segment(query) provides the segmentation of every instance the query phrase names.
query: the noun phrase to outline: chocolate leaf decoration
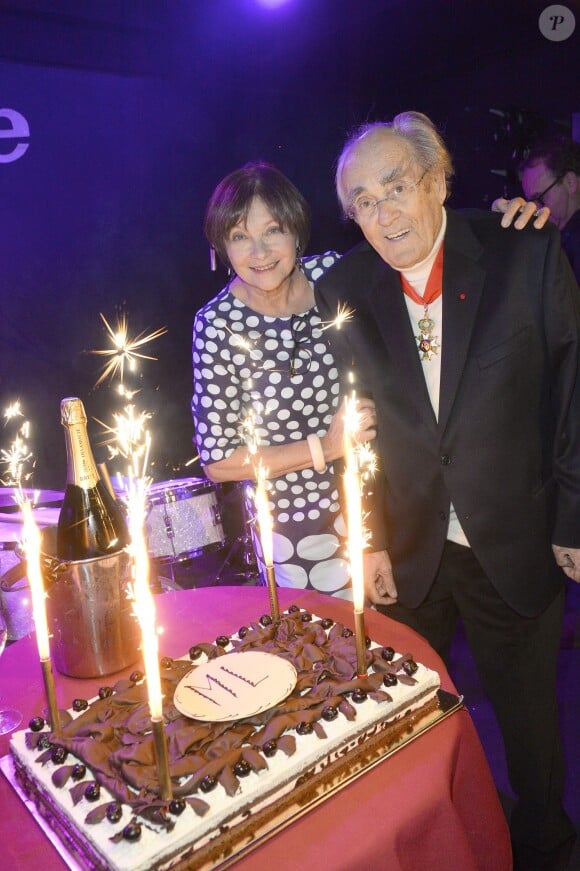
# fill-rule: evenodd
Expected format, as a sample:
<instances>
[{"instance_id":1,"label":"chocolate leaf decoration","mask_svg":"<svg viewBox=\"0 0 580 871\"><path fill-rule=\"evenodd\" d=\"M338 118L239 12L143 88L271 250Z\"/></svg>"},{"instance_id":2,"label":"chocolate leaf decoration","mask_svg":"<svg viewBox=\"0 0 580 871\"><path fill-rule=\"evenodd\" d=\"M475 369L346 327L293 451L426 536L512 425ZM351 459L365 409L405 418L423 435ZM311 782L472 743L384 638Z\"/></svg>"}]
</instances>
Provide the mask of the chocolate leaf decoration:
<instances>
[{"instance_id":1,"label":"chocolate leaf decoration","mask_svg":"<svg viewBox=\"0 0 580 871\"><path fill-rule=\"evenodd\" d=\"M341 713L350 721L356 720L356 710L346 699L342 699L342 700L338 706Z\"/></svg>"},{"instance_id":2,"label":"chocolate leaf decoration","mask_svg":"<svg viewBox=\"0 0 580 871\"><path fill-rule=\"evenodd\" d=\"M197 816L203 816L206 814L210 807L208 803L198 798L194 797L190 797L186 799L187 803L191 806Z\"/></svg>"},{"instance_id":3,"label":"chocolate leaf decoration","mask_svg":"<svg viewBox=\"0 0 580 871\"><path fill-rule=\"evenodd\" d=\"M172 831L176 823L167 815L164 804L162 805L150 805L142 809L139 814L142 818L163 828L168 832Z\"/></svg>"},{"instance_id":4,"label":"chocolate leaf decoration","mask_svg":"<svg viewBox=\"0 0 580 871\"><path fill-rule=\"evenodd\" d=\"M239 788L239 781L233 772L232 768L227 764L220 772L218 776L219 783L222 785L228 795L231 796L235 795Z\"/></svg>"},{"instance_id":5,"label":"chocolate leaf decoration","mask_svg":"<svg viewBox=\"0 0 580 871\"><path fill-rule=\"evenodd\" d=\"M254 771L258 771L268 768L267 764L259 752L251 748L247 747L243 749L242 758L251 766Z\"/></svg>"},{"instance_id":6,"label":"chocolate leaf decoration","mask_svg":"<svg viewBox=\"0 0 580 871\"><path fill-rule=\"evenodd\" d=\"M51 759L53 748L49 748L40 754L35 761L43 765L49 762Z\"/></svg>"},{"instance_id":7,"label":"chocolate leaf decoration","mask_svg":"<svg viewBox=\"0 0 580 871\"><path fill-rule=\"evenodd\" d=\"M126 678L124 678L119 680L114 684L112 688L114 693L121 693L126 691L131 688L135 683Z\"/></svg>"},{"instance_id":8,"label":"chocolate leaf decoration","mask_svg":"<svg viewBox=\"0 0 580 871\"><path fill-rule=\"evenodd\" d=\"M70 795L74 805L76 805L83 799L86 787L87 787L87 782L79 782L70 788Z\"/></svg>"},{"instance_id":9,"label":"chocolate leaf decoration","mask_svg":"<svg viewBox=\"0 0 580 871\"><path fill-rule=\"evenodd\" d=\"M293 755L296 749L296 739L294 735L283 735L278 739L277 744L278 750L280 750L288 756Z\"/></svg>"},{"instance_id":10,"label":"chocolate leaf decoration","mask_svg":"<svg viewBox=\"0 0 580 871\"><path fill-rule=\"evenodd\" d=\"M294 691L279 705L236 723L207 723L184 717L173 705L173 695L179 681L198 667L190 661L169 659L162 668L162 686L170 771L174 796L184 797L196 814L203 815L211 805L213 795L233 794L240 786L232 767L242 758L257 772L269 764L261 750L268 741L277 740L277 751L292 756L296 747L296 725L301 722L311 723L318 737L326 737L320 713L325 706L335 706L350 722L357 718L356 708L345 695L360 687L379 703L391 698L381 687L384 673L396 674L401 683L417 683L403 671L403 663L412 657L408 654L388 664L381 656L381 646L366 652L366 662L374 667L361 679L356 676L356 649L354 636L343 637L344 624L335 623L327 633L318 621L304 622L299 612L283 615L278 624L264 627L257 621L251 623L244 639L233 639L227 650L265 650L298 666L298 680ZM134 814L165 826L150 719L145 682L134 684L130 681L119 680L111 697L93 702L79 717L64 724L54 741L86 764L89 778L95 780L117 800L129 806ZM196 794L205 775L216 777L221 785L204 800ZM228 654L222 647L205 642L198 645L209 659ZM84 797L86 781L69 788L75 804ZM52 775L66 784L71 766L62 766ZM39 733L26 733L26 746L34 748ZM38 757L46 763L53 750L46 750ZM111 839L122 840L122 831Z\"/></svg>"},{"instance_id":11,"label":"chocolate leaf decoration","mask_svg":"<svg viewBox=\"0 0 580 871\"><path fill-rule=\"evenodd\" d=\"M90 811L86 816L84 822L89 825L94 825L102 822L106 817L108 807L115 802L107 802L99 805Z\"/></svg>"},{"instance_id":12,"label":"chocolate leaf decoration","mask_svg":"<svg viewBox=\"0 0 580 871\"><path fill-rule=\"evenodd\" d=\"M381 702L385 701L392 702L393 700L391 696L386 692L382 690L377 690L369 694L369 697L373 700L377 702Z\"/></svg>"},{"instance_id":13,"label":"chocolate leaf decoration","mask_svg":"<svg viewBox=\"0 0 580 871\"><path fill-rule=\"evenodd\" d=\"M312 724L315 733L319 739L326 739L327 735L321 723L316 721Z\"/></svg>"},{"instance_id":14,"label":"chocolate leaf decoration","mask_svg":"<svg viewBox=\"0 0 580 871\"><path fill-rule=\"evenodd\" d=\"M66 784L72 774L73 768L72 764L67 766L62 766L52 773L51 778L54 785L58 788L63 788Z\"/></svg>"}]
</instances>

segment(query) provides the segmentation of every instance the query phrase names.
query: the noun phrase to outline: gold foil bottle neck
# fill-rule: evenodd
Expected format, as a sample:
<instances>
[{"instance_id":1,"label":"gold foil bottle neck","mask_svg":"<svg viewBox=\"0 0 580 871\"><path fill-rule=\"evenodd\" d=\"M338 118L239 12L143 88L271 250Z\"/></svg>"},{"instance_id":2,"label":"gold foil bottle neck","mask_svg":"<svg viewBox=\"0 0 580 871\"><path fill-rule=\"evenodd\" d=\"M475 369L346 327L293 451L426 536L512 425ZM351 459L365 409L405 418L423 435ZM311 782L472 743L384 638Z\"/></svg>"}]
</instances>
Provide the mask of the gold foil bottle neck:
<instances>
[{"instance_id":1,"label":"gold foil bottle neck","mask_svg":"<svg viewBox=\"0 0 580 871\"><path fill-rule=\"evenodd\" d=\"M68 397L61 400L60 409L61 407L61 424L67 426L78 424L86 424L87 418L83 403L79 398L73 397Z\"/></svg>"},{"instance_id":2,"label":"gold foil bottle neck","mask_svg":"<svg viewBox=\"0 0 580 871\"><path fill-rule=\"evenodd\" d=\"M61 421L63 425L67 455L67 484L73 484L85 489L95 487L99 480L99 475L93 455L87 431L87 417L82 401L76 397L67 397L61 401Z\"/></svg>"}]
</instances>

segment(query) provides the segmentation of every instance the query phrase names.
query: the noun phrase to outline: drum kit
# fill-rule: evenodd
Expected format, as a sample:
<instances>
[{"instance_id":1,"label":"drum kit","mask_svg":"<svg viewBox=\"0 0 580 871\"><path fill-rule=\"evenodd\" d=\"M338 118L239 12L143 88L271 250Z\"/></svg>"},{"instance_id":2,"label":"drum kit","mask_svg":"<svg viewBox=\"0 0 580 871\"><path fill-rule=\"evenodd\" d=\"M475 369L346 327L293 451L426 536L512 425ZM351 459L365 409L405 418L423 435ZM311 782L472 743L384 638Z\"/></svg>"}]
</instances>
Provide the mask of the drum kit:
<instances>
[{"instance_id":1,"label":"drum kit","mask_svg":"<svg viewBox=\"0 0 580 871\"><path fill-rule=\"evenodd\" d=\"M150 557L158 565L160 572L174 580L179 568L181 575L197 559L209 554L222 552L227 547L227 553L215 571L213 584L219 583L228 569L241 568L235 573L238 580L255 581L257 574L256 563L241 485L215 485L206 479L193 477L159 482L151 486L145 528ZM241 518L241 528L232 530L227 522L232 511Z\"/></svg>"},{"instance_id":2,"label":"drum kit","mask_svg":"<svg viewBox=\"0 0 580 871\"><path fill-rule=\"evenodd\" d=\"M154 483L149 489L145 525L145 532L151 564L152 587L163 590L198 585L187 580L192 577L202 578L202 585L217 585L227 576L229 583L256 583L258 573L241 484L216 485L203 478L190 477ZM22 515L17 503L15 487L0 487L0 603L5 611L7 592L21 589L13 579L19 562L18 547L22 534ZM34 501L33 515L39 528L56 525L64 493L60 491L31 489L24 492ZM9 573L11 580L4 591L3 579Z\"/></svg>"}]
</instances>

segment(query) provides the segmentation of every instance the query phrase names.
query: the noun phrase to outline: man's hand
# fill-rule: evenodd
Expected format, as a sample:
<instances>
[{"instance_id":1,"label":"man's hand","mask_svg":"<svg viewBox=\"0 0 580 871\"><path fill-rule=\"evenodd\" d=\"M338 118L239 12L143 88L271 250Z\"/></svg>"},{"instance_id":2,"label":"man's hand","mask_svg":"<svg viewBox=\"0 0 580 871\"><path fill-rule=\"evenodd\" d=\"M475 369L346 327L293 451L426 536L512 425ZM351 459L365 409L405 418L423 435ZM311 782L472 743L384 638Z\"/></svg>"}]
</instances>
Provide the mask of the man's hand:
<instances>
[{"instance_id":1,"label":"man's hand","mask_svg":"<svg viewBox=\"0 0 580 871\"><path fill-rule=\"evenodd\" d=\"M553 552L557 563L568 577L578 583L580 583L580 549L576 548L568 548L556 545L552 545Z\"/></svg>"},{"instance_id":2,"label":"man's hand","mask_svg":"<svg viewBox=\"0 0 580 871\"><path fill-rule=\"evenodd\" d=\"M496 199L492 204L492 211L503 213L501 223L502 227L506 228L510 226L515 220L514 227L519 230L524 228L530 221L533 217L535 219L533 225L535 229L541 229L548 221L550 214L550 209L545 206L538 208L534 201L527 201L521 197L517 197L510 200L503 198Z\"/></svg>"},{"instance_id":3,"label":"man's hand","mask_svg":"<svg viewBox=\"0 0 580 871\"><path fill-rule=\"evenodd\" d=\"M390 560L386 550L363 554L365 596L374 604L389 605L397 601L397 591Z\"/></svg>"}]
</instances>

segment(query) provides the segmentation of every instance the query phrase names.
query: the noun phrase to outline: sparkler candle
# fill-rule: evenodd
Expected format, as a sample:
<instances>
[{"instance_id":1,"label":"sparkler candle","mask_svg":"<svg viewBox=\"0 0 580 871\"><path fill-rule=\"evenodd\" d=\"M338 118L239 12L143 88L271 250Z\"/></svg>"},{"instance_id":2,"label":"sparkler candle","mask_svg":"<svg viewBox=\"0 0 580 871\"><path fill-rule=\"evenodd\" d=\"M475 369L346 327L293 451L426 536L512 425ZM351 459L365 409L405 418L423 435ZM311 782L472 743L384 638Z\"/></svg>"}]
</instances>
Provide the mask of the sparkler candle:
<instances>
[{"instance_id":1,"label":"sparkler candle","mask_svg":"<svg viewBox=\"0 0 580 871\"><path fill-rule=\"evenodd\" d=\"M139 359L148 360L156 360L156 357L141 353L138 349L163 335L167 332L167 327L162 327L148 334L141 333L133 339L129 338L127 317L125 313L118 315L116 329L111 326L104 315L99 313L112 344L111 348L91 350L89 353L110 358L103 367L102 373L96 383L95 387L108 378L119 374L121 383L123 382L125 366L134 370Z\"/></svg>"},{"instance_id":2,"label":"sparkler candle","mask_svg":"<svg viewBox=\"0 0 580 871\"><path fill-rule=\"evenodd\" d=\"M161 681L160 677L155 605L149 584L149 564L146 544L143 533L146 499L146 485L143 478L132 478L130 482L128 503L129 513L129 527L133 565L133 581L134 609L141 628L143 657L147 684L148 697L160 787L160 796L165 802L172 799L172 789L168 762L167 743L164 728Z\"/></svg>"},{"instance_id":3,"label":"sparkler candle","mask_svg":"<svg viewBox=\"0 0 580 871\"><path fill-rule=\"evenodd\" d=\"M265 485L267 471L260 462L256 475L256 482L255 501L260 531L260 538L266 571L266 576L269 595L271 615L274 622L279 622L279 609L278 598L273 561L273 528Z\"/></svg>"},{"instance_id":4,"label":"sparkler candle","mask_svg":"<svg viewBox=\"0 0 580 871\"><path fill-rule=\"evenodd\" d=\"M347 523L348 545L354 608L356 653L357 653L357 671L360 677L367 673L366 660L366 637L364 621L364 587L363 550L365 543L364 526L363 522L359 462L353 441L353 434L357 429L357 417L356 398L354 393L345 400L344 450L345 464L344 482L347 511Z\"/></svg>"},{"instance_id":5,"label":"sparkler candle","mask_svg":"<svg viewBox=\"0 0 580 871\"><path fill-rule=\"evenodd\" d=\"M27 574L32 597L33 615L36 631L37 644L48 706L51 729L56 732L60 727L60 723L50 653L48 628L45 605L45 593L40 562L40 533L32 515L32 505L28 499L22 498L19 503L23 516L23 537L27 563Z\"/></svg>"},{"instance_id":6,"label":"sparkler candle","mask_svg":"<svg viewBox=\"0 0 580 871\"><path fill-rule=\"evenodd\" d=\"M148 421L153 417L152 412L140 410L133 405L132 400L140 392L140 388L132 389L124 383L125 369L134 376L138 371L140 361L154 361L158 358L150 354L142 353L142 348L167 333L167 327L162 327L147 334L141 333L134 338L129 338L129 327L126 313L120 312L117 316L116 328L112 326L101 312L100 315L113 347L101 349L93 349L90 353L108 358L96 383L95 388L105 380L118 381L116 385L116 394L126 403L121 412L112 413L114 424L110 425L96 418L97 422L102 426L105 436L103 443L107 445L110 461L119 457L126 458L135 470L137 464L141 465L144 455L148 449L146 442Z\"/></svg>"},{"instance_id":7,"label":"sparkler candle","mask_svg":"<svg viewBox=\"0 0 580 871\"><path fill-rule=\"evenodd\" d=\"M339 329L343 326L342 325L351 321L354 315L354 310L341 303L338 304L336 314L334 319L324 322L321 328L324 331L330 328Z\"/></svg>"},{"instance_id":8,"label":"sparkler candle","mask_svg":"<svg viewBox=\"0 0 580 871\"><path fill-rule=\"evenodd\" d=\"M30 463L33 467L33 455L28 446L27 442L30 437L30 421L25 420L18 422L16 435L9 449L0 449L0 463L8 468L1 480L2 484L13 485L20 488L23 482L31 478L32 470L26 471L26 465ZM19 399L8 405L4 412L5 426L19 418L24 417Z\"/></svg>"}]
</instances>

